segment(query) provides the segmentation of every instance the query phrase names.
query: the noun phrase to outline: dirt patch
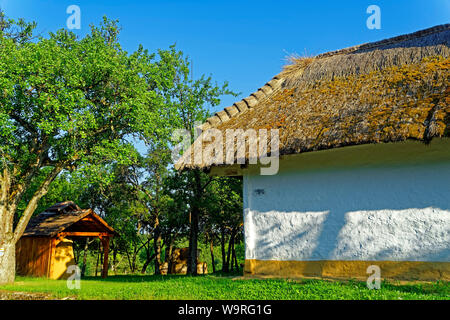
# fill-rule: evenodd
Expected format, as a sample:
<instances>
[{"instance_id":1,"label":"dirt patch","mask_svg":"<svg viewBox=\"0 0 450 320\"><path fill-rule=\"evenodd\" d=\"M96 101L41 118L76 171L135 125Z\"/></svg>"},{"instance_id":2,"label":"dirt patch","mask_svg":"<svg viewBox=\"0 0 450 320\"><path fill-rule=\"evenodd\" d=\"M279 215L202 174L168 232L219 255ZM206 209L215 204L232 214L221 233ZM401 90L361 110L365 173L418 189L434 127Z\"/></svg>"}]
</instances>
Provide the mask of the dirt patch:
<instances>
[{"instance_id":1,"label":"dirt patch","mask_svg":"<svg viewBox=\"0 0 450 320\"><path fill-rule=\"evenodd\" d=\"M49 294L45 293L41 293L21 292L10 291L4 290L0 290L0 300L73 300L73 298L71 297L67 297L60 299L58 299Z\"/></svg>"}]
</instances>

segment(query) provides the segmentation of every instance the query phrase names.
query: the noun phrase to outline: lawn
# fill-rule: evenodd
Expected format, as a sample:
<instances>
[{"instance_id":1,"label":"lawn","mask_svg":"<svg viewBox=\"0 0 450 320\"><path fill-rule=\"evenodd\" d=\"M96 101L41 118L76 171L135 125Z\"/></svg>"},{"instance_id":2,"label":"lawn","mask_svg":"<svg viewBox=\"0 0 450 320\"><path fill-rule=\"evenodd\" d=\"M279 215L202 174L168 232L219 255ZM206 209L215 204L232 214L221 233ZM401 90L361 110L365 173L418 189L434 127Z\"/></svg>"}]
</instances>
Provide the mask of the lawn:
<instances>
[{"instance_id":1,"label":"lawn","mask_svg":"<svg viewBox=\"0 0 450 320\"><path fill-rule=\"evenodd\" d=\"M11 291L23 293L27 292L47 294L55 298L96 299L220 299L249 299L253 300L280 299L293 299L297 300L308 299L413 299L450 299L450 282L404 284L383 282L380 290L369 290L364 282L352 281L341 282L320 280L304 280L300 281L267 279L247 279L228 277L217 275L209 275L194 277L190 277L178 275L164 276L152 276L124 275L122 276L111 276L107 279L88 277L81 280L81 289L68 289L66 280L50 280L39 278L17 277L14 285L0 286L0 291L7 292Z\"/></svg>"}]
</instances>

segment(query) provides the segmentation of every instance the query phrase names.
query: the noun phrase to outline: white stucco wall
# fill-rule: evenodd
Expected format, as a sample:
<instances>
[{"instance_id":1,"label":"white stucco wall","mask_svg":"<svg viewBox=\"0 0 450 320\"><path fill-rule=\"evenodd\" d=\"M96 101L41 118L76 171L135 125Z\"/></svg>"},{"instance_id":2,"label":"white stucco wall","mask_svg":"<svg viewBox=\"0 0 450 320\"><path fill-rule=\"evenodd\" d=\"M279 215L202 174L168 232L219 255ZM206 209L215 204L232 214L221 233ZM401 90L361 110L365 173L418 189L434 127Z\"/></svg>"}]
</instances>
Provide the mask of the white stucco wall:
<instances>
[{"instance_id":1,"label":"white stucco wall","mask_svg":"<svg viewBox=\"0 0 450 320\"><path fill-rule=\"evenodd\" d=\"M249 173L244 176L244 227L246 243L246 259L275 260L378 260L401 261L450 261L450 161L437 163L423 163L411 165L402 165L394 164L385 166L373 165L302 170L292 169L280 172L274 176L265 176Z\"/></svg>"}]
</instances>

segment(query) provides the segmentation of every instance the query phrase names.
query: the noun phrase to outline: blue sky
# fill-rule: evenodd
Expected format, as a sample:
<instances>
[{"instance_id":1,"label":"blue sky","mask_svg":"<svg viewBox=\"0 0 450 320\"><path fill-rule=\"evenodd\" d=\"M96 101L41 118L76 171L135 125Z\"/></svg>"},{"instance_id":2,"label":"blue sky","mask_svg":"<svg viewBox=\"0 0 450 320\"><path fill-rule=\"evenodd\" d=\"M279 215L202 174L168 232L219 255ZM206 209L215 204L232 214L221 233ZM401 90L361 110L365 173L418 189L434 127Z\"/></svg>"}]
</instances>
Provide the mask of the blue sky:
<instances>
[{"instance_id":1,"label":"blue sky","mask_svg":"<svg viewBox=\"0 0 450 320\"><path fill-rule=\"evenodd\" d=\"M8 16L15 18L21 17L38 22L38 31L44 34L65 27L68 16L66 9L70 4L78 5L81 10L81 29L75 32L81 35L88 31L88 24L98 23L103 15L119 20L122 27L121 42L125 49L132 52L141 44L151 51L161 48L165 48L174 43L193 59L194 67L194 77L204 74L210 74L219 82L228 81L232 90L243 93L237 98L243 98L256 90L278 73L286 62L285 57L292 53L311 55L411 32L436 25L450 22L450 0L402 1L355 0L343 1L243 1L129 1L23 0L0 0L0 5ZM366 26L366 20L371 15L366 13L367 6L377 4L381 10L381 30L369 30ZM235 102L236 98L226 97L217 109L221 109Z\"/></svg>"}]
</instances>

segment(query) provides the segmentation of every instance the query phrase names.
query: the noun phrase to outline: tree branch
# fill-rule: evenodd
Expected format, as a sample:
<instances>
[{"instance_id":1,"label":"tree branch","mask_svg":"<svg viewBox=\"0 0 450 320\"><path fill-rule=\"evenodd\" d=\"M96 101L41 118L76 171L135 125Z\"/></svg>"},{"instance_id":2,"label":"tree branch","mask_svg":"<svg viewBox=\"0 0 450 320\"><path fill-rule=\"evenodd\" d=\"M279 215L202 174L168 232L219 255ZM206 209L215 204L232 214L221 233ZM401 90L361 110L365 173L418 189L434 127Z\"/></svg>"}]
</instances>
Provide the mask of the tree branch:
<instances>
[{"instance_id":1,"label":"tree branch","mask_svg":"<svg viewBox=\"0 0 450 320\"><path fill-rule=\"evenodd\" d=\"M25 230L26 227L29 221L37 206L39 200L46 194L51 183L57 176L62 170L64 166L63 164L59 164L59 165L55 167L41 184L38 189L33 195L31 199L28 203L15 229L14 234L14 241L17 242L20 238Z\"/></svg>"},{"instance_id":2,"label":"tree branch","mask_svg":"<svg viewBox=\"0 0 450 320\"><path fill-rule=\"evenodd\" d=\"M203 186L202 185L202 190L205 191L205 189L214 179L214 177L210 177L209 181Z\"/></svg>"}]
</instances>

